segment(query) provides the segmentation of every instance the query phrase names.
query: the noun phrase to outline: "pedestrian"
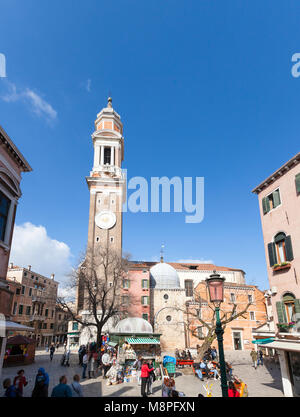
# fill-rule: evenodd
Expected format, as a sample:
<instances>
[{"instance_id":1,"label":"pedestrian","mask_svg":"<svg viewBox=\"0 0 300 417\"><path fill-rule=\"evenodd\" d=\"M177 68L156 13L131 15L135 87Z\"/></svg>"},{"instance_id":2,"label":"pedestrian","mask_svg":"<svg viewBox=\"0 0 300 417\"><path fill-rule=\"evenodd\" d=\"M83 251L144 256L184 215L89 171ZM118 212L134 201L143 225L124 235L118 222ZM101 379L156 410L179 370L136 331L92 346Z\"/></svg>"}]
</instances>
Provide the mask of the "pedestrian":
<instances>
[{"instance_id":1,"label":"pedestrian","mask_svg":"<svg viewBox=\"0 0 300 417\"><path fill-rule=\"evenodd\" d=\"M153 370L154 372L154 367L150 368L148 364L145 360L142 359L141 362L142 363L141 370L141 396L143 397L147 397L146 389L148 381L149 375L149 373Z\"/></svg>"},{"instance_id":2,"label":"pedestrian","mask_svg":"<svg viewBox=\"0 0 300 417\"><path fill-rule=\"evenodd\" d=\"M85 353L82 360L82 364L83 370L82 379L85 379L86 377L86 371L88 363L88 355L86 351Z\"/></svg>"},{"instance_id":3,"label":"pedestrian","mask_svg":"<svg viewBox=\"0 0 300 417\"><path fill-rule=\"evenodd\" d=\"M26 372L22 369L17 372L17 376L14 378L14 382L13 383L16 388L16 389L20 395L21 396L23 396L23 387L27 385L28 383L24 374Z\"/></svg>"},{"instance_id":4,"label":"pedestrian","mask_svg":"<svg viewBox=\"0 0 300 417\"><path fill-rule=\"evenodd\" d=\"M72 393L72 397L83 397L83 393L81 384L79 383L80 379L80 376L76 374L73 378L73 381L70 387L71 387Z\"/></svg>"},{"instance_id":5,"label":"pedestrian","mask_svg":"<svg viewBox=\"0 0 300 417\"><path fill-rule=\"evenodd\" d=\"M83 345L81 345L78 351L79 363L80 366L82 366L82 360L86 350L85 351L85 346Z\"/></svg>"},{"instance_id":6,"label":"pedestrian","mask_svg":"<svg viewBox=\"0 0 300 417\"><path fill-rule=\"evenodd\" d=\"M217 351L215 347L213 347L211 351L213 361L214 360L217 358Z\"/></svg>"},{"instance_id":7,"label":"pedestrian","mask_svg":"<svg viewBox=\"0 0 300 417\"><path fill-rule=\"evenodd\" d=\"M235 387L234 383L231 381L229 381L228 386L228 397L240 397L240 394Z\"/></svg>"},{"instance_id":8,"label":"pedestrian","mask_svg":"<svg viewBox=\"0 0 300 417\"><path fill-rule=\"evenodd\" d=\"M50 347L50 361L52 361L55 350L55 347L53 342Z\"/></svg>"},{"instance_id":9,"label":"pedestrian","mask_svg":"<svg viewBox=\"0 0 300 417\"><path fill-rule=\"evenodd\" d=\"M56 346L57 351L59 348L59 341L57 341Z\"/></svg>"},{"instance_id":10,"label":"pedestrian","mask_svg":"<svg viewBox=\"0 0 300 417\"><path fill-rule=\"evenodd\" d=\"M260 363L263 367L263 353L261 349L258 351L258 355L257 364L259 367Z\"/></svg>"},{"instance_id":11,"label":"pedestrian","mask_svg":"<svg viewBox=\"0 0 300 417\"><path fill-rule=\"evenodd\" d=\"M199 378L202 382L204 380L203 378L202 369L203 368L201 368L199 363L194 363L193 365L195 372L195 373Z\"/></svg>"},{"instance_id":12,"label":"pedestrian","mask_svg":"<svg viewBox=\"0 0 300 417\"><path fill-rule=\"evenodd\" d=\"M257 353L254 349L254 347L250 353L251 358L253 363L254 368L257 369Z\"/></svg>"},{"instance_id":13,"label":"pedestrian","mask_svg":"<svg viewBox=\"0 0 300 417\"><path fill-rule=\"evenodd\" d=\"M207 365L208 370L214 374L214 380L218 379L219 377L218 371L212 361L209 361Z\"/></svg>"},{"instance_id":14,"label":"pedestrian","mask_svg":"<svg viewBox=\"0 0 300 417\"><path fill-rule=\"evenodd\" d=\"M189 350L187 352L187 356L189 360L192 360L193 359L191 354Z\"/></svg>"},{"instance_id":15,"label":"pedestrian","mask_svg":"<svg viewBox=\"0 0 300 417\"><path fill-rule=\"evenodd\" d=\"M149 368L152 368L152 371L149 372L149 375L147 385L147 395L152 395L153 391L152 389L152 385L153 383L156 379L153 363L154 362L150 361L149 366Z\"/></svg>"},{"instance_id":16,"label":"pedestrian","mask_svg":"<svg viewBox=\"0 0 300 417\"><path fill-rule=\"evenodd\" d=\"M226 369L226 373L227 379L228 381L232 380L232 376L233 370L231 365L227 362L225 362Z\"/></svg>"},{"instance_id":17,"label":"pedestrian","mask_svg":"<svg viewBox=\"0 0 300 417\"><path fill-rule=\"evenodd\" d=\"M35 385L32 393L32 397L48 397L49 379L49 377L44 368L39 368L36 377L35 381Z\"/></svg>"},{"instance_id":18,"label":"pedestrian","mask_svg":"<svg viewBox=\"0 0 300 417\"><path fill-rule=\"evenodd\" d=\"M137 370L137 380L139 387L141 384L141 374L142 362L142 358L143 357L139 356L138 357L134 364L133 363L133 367Z\"/></svg>"},{"instance_id":19,"label":"pedestrian","mask_svg":"<svg viewBox=\"0 0 300 417\"><path fill-rule=\"evenodd\" d=\"M65 375L63 376L61 376L59 380L59 384L54 387L52 391L51 397L72 397L72 393L71 389L67 384L67 379Z\"/></svg>"},{"instance_id":20,"label":"pedestrian","mask_svg":"<svg viewBox=\"0 0 300 417\"><path fill-rule=\"evenodd\" d=\"M88 374L89 378L95 377L95 361L94 357L93 352L90 352L89 356L88 365Z\"/></svg>"},{"instance_id":21,"label":"pedestrian","mask_svg":"<svg viewBox=\"0 0 300 417\"><path fill-rule=\"evenodd\" d=\"M19 396L18 393L17 389L16 389L15 385L11 384L11 380L10 378L6 378L3 382L3 387L5 390L4 396L10 398L15 398Z\"/></svg>"}]
</instances>

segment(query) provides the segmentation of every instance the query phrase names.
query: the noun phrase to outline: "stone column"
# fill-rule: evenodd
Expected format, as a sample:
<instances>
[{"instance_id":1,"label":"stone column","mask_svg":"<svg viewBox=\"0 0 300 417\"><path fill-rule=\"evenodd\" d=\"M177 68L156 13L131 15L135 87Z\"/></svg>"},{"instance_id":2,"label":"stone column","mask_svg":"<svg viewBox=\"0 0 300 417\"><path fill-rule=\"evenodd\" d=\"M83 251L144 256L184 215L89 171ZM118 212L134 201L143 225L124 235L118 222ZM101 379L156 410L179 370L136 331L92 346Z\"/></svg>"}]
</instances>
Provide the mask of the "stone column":
<instances>
[{"instance_id":1,"label":"stone column","mask_svg":"<svg viewBox=\"0 0 300 417\"><path fill-rule=\"evenodd\" d=\"M114 149L115 149L113 145L111 148L111 164L112 166L115 165L114 160L114 155L115 157L114 153Z\"/></svg>"},{"instance_id":2,"label":"stone column","mask_svg":"<svg viewBox=\"0 0 300 417\"><path fill-rule=\"evenodd\" d=\"M104 165L104 146L101 146L101 165Z\"/></svg>"},{"instance_id":3,"label":"stone column","mask_svg":"<svg viewBox=\"0 0 300 417\"><path fill-rule=\"evenodd\" d=\"M100 162L100 146L98 145L95 146L94 161L94 167L97 168L99 166Z\"/></svg>"}]
</instances>

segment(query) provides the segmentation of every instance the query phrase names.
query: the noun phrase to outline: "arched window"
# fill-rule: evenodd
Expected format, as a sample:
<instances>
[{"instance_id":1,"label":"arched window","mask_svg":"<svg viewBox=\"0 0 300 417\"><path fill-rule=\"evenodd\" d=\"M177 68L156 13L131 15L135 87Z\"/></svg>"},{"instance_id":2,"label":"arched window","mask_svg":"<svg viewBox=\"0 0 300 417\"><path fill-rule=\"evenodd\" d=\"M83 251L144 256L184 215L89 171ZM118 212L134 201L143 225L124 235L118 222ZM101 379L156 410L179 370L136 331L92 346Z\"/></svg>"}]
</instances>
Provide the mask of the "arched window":
<instances>
[{"instance_id":1,"label":"arched window","mask_svg":"<svg viewBox=\"0 0 300 417\"><path fill-rule=\"evenodd\" d=\"M292 247L291 236L286 236L286 234L282 232L278 232L274 238L274 242L268 243L268 249L270 264L271 267L276 264L281 264L285 262L292 261L293 259L293 252Z\"/></svg>"},{"instance_id":2,"label":"arched window","mask_svg":"<svg viewBox=\"0 0 300 417\"><path fill-rule=\"evenodd\" d=\"M290 293L286 293L283 297L282 299L285 309L285 311L288 324L289 323L293 321L294 321L294 314L296 313L295 308L295 299L294 295Z\"/></svg>"}]
</instances>

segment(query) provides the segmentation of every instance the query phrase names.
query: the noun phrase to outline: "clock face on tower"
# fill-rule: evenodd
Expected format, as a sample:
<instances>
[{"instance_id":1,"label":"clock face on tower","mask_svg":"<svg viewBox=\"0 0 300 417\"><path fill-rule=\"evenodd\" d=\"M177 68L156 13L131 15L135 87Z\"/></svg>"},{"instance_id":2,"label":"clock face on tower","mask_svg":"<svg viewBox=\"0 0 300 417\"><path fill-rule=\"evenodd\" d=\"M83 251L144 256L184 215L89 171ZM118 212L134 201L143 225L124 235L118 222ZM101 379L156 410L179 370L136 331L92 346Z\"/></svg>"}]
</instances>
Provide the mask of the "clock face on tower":
<instances>
[{"instance_id":1,"label":"clock face on tower","mask_svg":"<svg viewBox=\"0 0 300 417\"><path fill-rule=\"evenodd\" d=\"M98 227L102 229L108 229L112 228L115 224L116 222L116 218L115 214L111 211L107 210L103 210L105 211L102 211L95 216L95 222Z\"/></svg>"}]
</instances>

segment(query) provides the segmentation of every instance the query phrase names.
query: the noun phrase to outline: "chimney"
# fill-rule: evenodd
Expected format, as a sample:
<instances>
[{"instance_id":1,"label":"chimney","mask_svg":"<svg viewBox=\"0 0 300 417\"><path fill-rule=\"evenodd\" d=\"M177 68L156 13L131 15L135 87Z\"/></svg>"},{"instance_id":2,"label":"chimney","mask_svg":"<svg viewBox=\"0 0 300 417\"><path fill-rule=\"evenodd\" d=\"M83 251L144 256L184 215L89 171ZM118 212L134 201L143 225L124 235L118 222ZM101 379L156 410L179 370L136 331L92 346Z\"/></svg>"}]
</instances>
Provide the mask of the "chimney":
<instances>
[{"instance_id":1,"label":"chimney","mask_svg":"<svg viewBox=\"0 0 300 417\"><path fill-rule=\"evenodd\" d=\"M13 269L11 268L13 268L13 263L11 261L9 268Z\"/></svg>"},{"instance_id":2,"label":"chimney","mask_svg":"<svg viewBox=\"0 0 300 417\"><path fill-rule=\"evenodd\" d=\"M28 265L28 270L31 271L31 265Z\"/></svg>"},{"instance_id":3,"label":"chimney","mask_svg":"<svg viewBox=\"0 0 300 417\"><path fill-rule=\"evenodd\" d=\"M53 272L51 275L51 279L54 280L55 274Z\"/></svg>"}]
</instances>

